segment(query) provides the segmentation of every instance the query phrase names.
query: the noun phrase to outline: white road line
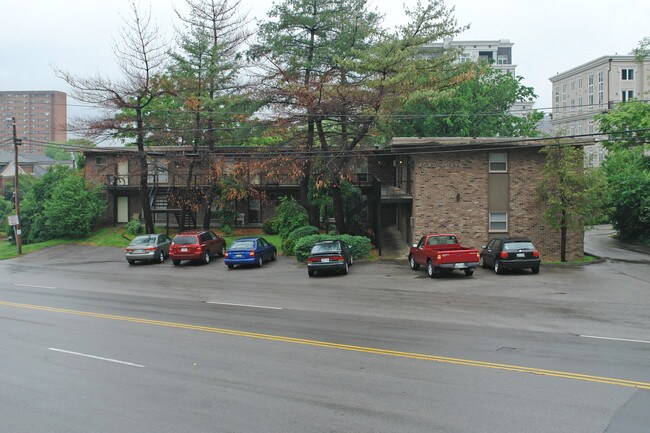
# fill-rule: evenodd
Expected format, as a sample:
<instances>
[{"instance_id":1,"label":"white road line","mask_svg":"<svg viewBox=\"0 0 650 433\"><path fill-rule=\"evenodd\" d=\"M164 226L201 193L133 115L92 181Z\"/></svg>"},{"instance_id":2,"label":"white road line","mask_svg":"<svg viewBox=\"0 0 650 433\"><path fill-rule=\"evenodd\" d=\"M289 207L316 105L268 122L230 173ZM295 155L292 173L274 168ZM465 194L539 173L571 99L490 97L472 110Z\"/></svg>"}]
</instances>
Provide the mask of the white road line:
<instances>
[{"instance_id":1,"label":"white road line","mask_svg":"<svg viewBox=\"0 0 650 433\"><path fill-rule=\"evenodd\" d=\"M620 338L606 337L599 336L583 335L579 335L580 337L587 338L597 339L610 340L628 342L633 342L637 343L650 344L650 341L641 340L629 339Z\"/></svg>"},{"instance_id":2,"label":"white road line","mask_svg":"<svg viewBox=\"0 0 650 433\"><path fill-rule=\"evenodd\" d=\"M218 302L206 301L207 304L223 305L228 306L236 306L253 308L268 309L277 310L281 310L284 308L267 306L251 305L246 304L228 303Z\"/></svg>"},{"instance_id":3,"label":"white road line","mask_svg":"<svg viewBox=\"0 0 650 433\"><path fill-rule=\"evenodd\" d=\"M146 366L142 365L136 364L118 360L107 358L86 354L70 351L54 348L49 348L48 350L69 354L74 355L90 358L100 360L121 364L136 367L143 368Z\"/></svg>"},{"instance_id":4,"label":"white road line","mask_svg":"<svg viewBox=\"0 0 650 433\"><path fill-rule=\"evenodd\" d=\"M55 289L56 287L49 286L35 285L23 284L11 283L15 286L23 287L40 288L51 289Z\"/></svg>"}]
</instances>

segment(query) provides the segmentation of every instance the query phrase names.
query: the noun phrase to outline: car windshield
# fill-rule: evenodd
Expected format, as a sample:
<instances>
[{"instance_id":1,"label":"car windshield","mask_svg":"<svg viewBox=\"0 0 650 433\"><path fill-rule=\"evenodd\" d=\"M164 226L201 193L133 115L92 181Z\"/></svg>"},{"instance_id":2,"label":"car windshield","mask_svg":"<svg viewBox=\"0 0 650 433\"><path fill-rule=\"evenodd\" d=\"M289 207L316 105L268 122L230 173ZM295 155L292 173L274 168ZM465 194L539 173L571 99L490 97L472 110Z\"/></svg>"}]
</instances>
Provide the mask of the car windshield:
<instances>
[{"instance_id":1,"label":"car windshield","mask_svg":"<svg viewBox=\"0 0 650 433\"><path fill-rule=\"evenodd\" d=\"M197 244L197 237L195 236L176 236L173 242L176 244L182 245L187 244Z\"/></svg>"},{"instance_id":2,"label":"car windshield","mask_svg":"<svg viewBox=\"0 0 650 433\"><path fill-rule=\"evenodd\" d=\"M234 241L230 248L233 249L253 249L255 248L254 241L236 241L235 243Z\"/></svg>"},{"instance_id":3,"label":"car windshield","mask_svg":"<svg viewBox=\"0 0 650 433\"><path fill-rule=\"evenodd\" d=\"M147 245L151 245L155 244L156 240L156 236L141 236L134 239L133 239L130 245L132 246Z\"/></svg>"},{"instance_id":4,"label":"car windshield","mask_svg":"<svg viewBox=\"0 0 650 433\"><path fill-rule=\"evenodd\" d=\"M338 244L336 243L329 243L327 244L318 244L313 247L311 251L312 254L329 253L338 253L340 252L340 248Z\"/></svg>"},{"instance_id":5,"label":"car windshield","mask_svg":"<svg viewBox=\"0 0 650 433\"><path fill-rule=\"evenodd\" d=\"M521 241L523 242L515 242L505 243L504 248L504 250L509 251L530 250L534 250L535 248L531 242Z\"/></svg>"}]
</instances>

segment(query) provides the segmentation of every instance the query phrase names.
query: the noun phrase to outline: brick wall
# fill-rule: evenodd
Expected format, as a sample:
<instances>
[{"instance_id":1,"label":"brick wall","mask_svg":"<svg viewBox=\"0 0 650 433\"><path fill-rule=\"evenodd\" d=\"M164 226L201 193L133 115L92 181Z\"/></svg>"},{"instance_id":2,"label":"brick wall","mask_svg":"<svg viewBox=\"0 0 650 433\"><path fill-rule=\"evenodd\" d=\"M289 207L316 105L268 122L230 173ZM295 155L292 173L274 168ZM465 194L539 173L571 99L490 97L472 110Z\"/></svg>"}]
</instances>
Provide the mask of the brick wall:
<instances>
[{"instance_id":1,"label":"brick wall","mask_svg":"<svg viewBox=\"0 0 650 433\"><path fill-rule=\"evenodd\" d=\"M413 194L413 243L426 233L453 233L458 235L463 245L478 248L492 237L513 236L528 236L535 243L544 260L560 260L560 232L552 229L542 218L542 206L537 197L537 186L543 176L544 156L534 148L509 150L509 190L508 233L490 234L488 230L488 151L479 151L424 155L414 155L413 168L414 189ZM571 233L568 240L567 259L573 260L583 256L583 233L579 230Z\"/></svg>"}]
</instances>

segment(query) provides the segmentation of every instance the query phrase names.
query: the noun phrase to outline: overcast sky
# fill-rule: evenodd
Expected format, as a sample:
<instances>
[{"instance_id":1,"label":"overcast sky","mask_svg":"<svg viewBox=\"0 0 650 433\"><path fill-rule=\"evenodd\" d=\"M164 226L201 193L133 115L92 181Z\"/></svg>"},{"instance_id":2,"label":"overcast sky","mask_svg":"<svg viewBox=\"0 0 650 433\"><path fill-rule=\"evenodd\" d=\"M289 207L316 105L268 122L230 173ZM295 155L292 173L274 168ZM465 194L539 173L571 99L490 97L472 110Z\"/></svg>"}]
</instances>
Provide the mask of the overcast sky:
<instances>
[{"instance_id":1,"label":"overcast sky","mask_svg":"<svg viewBox=\"0 0 650 433\"><path fill-rule=\"evenodd\" d=\"M650 0L447 0L446 5L455 7L455 15L459 24L469 24L471 29L458 36L456 40L488 40L509 39L513 44L513 57L517 73L525 78L524 84L534 87L539 97L535 108L543 109L551 106L551 76L604 55L628 54L644 36L650 36ZM93 75L98 72L118 79L110 43L120 35L121 15L130 17L129 0L20 0L3 2L0 29L0 90L56 90L69 92L67 85L55 76L52 68L54 64L79 76ZM173 6L182 7L185 0L139 0L142 8L151 4L158 24L168 38L172 38ZM385 17L386 26L404 23L403 4L414 5L417 0L369 0ZM241 0L242 8L254 19L263 20L273 0ZM69 113L75 114L75 101L69 98Z\"/></svg>"}]
</instances>

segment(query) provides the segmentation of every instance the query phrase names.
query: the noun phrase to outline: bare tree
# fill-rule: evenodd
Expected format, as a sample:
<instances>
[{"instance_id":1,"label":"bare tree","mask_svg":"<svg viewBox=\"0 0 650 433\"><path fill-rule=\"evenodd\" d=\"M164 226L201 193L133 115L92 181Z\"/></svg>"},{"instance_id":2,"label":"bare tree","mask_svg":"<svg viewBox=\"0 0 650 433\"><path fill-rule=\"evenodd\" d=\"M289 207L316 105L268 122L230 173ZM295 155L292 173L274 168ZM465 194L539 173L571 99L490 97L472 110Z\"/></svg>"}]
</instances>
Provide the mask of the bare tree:
<instances>
[{"instance_id":1,"label":"bare tree","mask_svg":"<svg viewBox=\"0 0 650 433\"><path fill-rule=\"evenodd\" d=\"M72 96L77 100L99 106L107 110L100 116L80 120L86 128L86 135L97 139L116 138L126 138L135 139L139 156L139 191L143 209L143 218L147 232L152 233L154 229L148 191L148 169L145 149L149 131L148 123L145 115L147 107L158 98L169 92L166 79L162 75L167 58L165 42L161 40L159 29L151 18L151 9L145 14L141 13L135 2L131 2L131 19L122 18L124 23L120 31L120 41L114 41L113 50L117 64L122 74L121 81L114 81L99 74L88 77L78 77L55 66L55 74L72 86Z\"/></svg>"}]
</instances>

